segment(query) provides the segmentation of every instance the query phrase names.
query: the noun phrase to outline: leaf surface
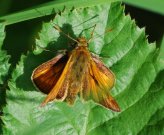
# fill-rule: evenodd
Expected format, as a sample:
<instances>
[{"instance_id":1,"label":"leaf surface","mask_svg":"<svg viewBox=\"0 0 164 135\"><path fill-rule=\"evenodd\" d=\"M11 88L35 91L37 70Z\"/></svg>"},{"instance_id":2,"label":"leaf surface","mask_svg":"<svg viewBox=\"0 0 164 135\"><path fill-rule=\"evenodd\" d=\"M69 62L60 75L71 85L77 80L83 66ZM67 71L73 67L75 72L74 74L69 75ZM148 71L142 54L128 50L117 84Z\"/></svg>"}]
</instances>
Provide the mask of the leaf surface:
<instances>
[{"instance_id":1,"label":"leaf surface","mask_svg":"<svg viewBox=\"0 0 164 135\"><path fill-rule=\"evenodd\" d=\"M6 52L7 51L2 50L2 47L5 36L5 29L4 31L5 27L5 24L4 23L0 23L0 84L3 84L4 81L6 76L8 73L8 71L10 66L9 61L9 57Z\"/></svg>"}]
</instances>

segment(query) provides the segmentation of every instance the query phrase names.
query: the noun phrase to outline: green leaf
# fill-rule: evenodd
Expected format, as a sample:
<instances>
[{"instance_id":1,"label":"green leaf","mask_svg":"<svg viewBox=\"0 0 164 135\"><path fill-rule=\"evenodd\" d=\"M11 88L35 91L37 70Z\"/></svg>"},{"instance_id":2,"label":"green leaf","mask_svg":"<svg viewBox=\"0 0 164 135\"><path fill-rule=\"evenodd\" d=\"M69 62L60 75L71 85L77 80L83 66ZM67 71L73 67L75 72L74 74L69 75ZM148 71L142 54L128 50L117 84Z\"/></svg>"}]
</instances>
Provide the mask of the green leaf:
<instances>
[{"instance_id":1,"label":"green leaf","mask_svg":"<svg viewBox=\"0 0 164 135\"><path fill-rule=\"evenodd\" d=\"M164 105L164 61L164 53L161 53L163 46L162 44L161 48L156 48L155 44L149 44L146 38L144 29L141 29L136 26L134 21L131 20L130 16L125 16L123 8L119 2L114 3L86 8L76 9L70 12L66 10L60 15L56 15L55 19L48 23L44 23L38 39L36 41L37 49L33 52L37 55L28 52L27 56L22 56L20 61L12 75L12 79L9 84L10 91L7 92L7 105L4 109L3 121L5 125L3 129L4 134L10 134L15 135L19 134L28 135L61 135L65 134L70 135L102 135L111 134L116 135L139 134L146 133L149 127L148 123L155 120L159 125L163 125L157 122L163 119L162 112ZM69 44L70 40L63 35L58 33L53 27L55 24L59 25L64 32L75 38L83 31L82 35L88 39L90 38L90 34L95 24L97 24L94 34L95 37L89 45L89 50L94 53L100 56L104 62L114 73L116 77L116 84L111 91L121 107L121 112L119 113L108 110L91 101L88 101L84 103L78 99L73 107L71 107L64 102L52 102L42 108L40 104L46 96L34 88L30 79L32 72L32 70L43 62L55 56L57 50L70 49ZM50 49L53 53L44 51L40 48ZM160 115L159 119L154 118L156 113ZM159 134L161 130L154 130L155 134ZM111 30L111 32L105 33L106 30ZM156 124L154 123L154 128Z\"/></svg>"},{"instance_id":2,"label":"green leaf","mask_svg":"<svg viewBox=\"0 0 164 135\"><path fill-rule=\"evenodd\" d=\"M2 48L3 43L5 36L5 31L4 33L5 25L2 23L0 23L0 84L3 84L4 81L6 76L8 73L8 72L10 65L8 62L9 62L9 57L6 52L7 51L1 50Z\"/></svg>"},{"instance_id":3,"label":"green leaf","mask_svg":"<svg viewBox=\"0 0 164 135\"><path fill-rule=\"evenodd\" d=\"M164 7L163 9L164 5L164 1L162 0L148 0L150 1L144 0L132 0L134 1L130 0L123 0L125 3L138 7L142 8L146 10L152 11L153 12L158 13L162 15L164 15Z\"/></svg>"},{"instance_id":4,"label":"green leaf","mask_svg":"<svg viewBox=\"0 0 164 135\"><path fill-rule=\"evenodd\" d=\"M108 4L108 3L114 1L118 1L116 0L68 0L53 0L55 1L48 2L46 3L33 8L29 9L16 13L13 14L0 17L0 20L4 20L6 24L7 25L8 25L31 19L48 15L52 14L59 13L64 9L65 9L65 7L70 10L74 8L82 8L92 6L99 4L105 3Z\"/></svg>"},{"instance_id":5,"label":"green leaf","mask_svg":"<svg viewBox=\"0 0 164 135\"><path fill-rule=\"evenodd\" d=\"M10 57L7 55L6 51L2 50L2 47L5 36L5 31L4 33L5 25L2 23L0 23L0 111L2 114L2 108L5 103L5 93L6 83L7 77L9 70L10 67L9 60ZM0 135L2 131L2 130L1 123L2 125L2 121L0 117Z\"/></svg>"}]
</instances>

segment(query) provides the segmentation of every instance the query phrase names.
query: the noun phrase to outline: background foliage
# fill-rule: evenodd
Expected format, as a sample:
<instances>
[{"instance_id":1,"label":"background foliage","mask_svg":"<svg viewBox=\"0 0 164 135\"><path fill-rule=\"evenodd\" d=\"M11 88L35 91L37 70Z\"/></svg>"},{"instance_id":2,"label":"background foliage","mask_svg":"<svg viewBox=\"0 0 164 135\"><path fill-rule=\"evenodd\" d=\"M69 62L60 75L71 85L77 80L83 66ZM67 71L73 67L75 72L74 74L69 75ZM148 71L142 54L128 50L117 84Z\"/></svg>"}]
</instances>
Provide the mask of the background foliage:
<instances>
[{"instance_id":1,"label":"background foliage","mask_svg":"<svg viewBox=\"0 0 164 135\"><path fill-rule=\"evenodd\" d=\"M3 129L3 134L55 134L96 134L130 134L163 134L163 117L164 95L163 91L164 87L164 71L164 40L162 43L162 32L159 32L157 49L154 44L148 44L145 34L144 29L140 29L136 27L135 22L131 20L130 16L124 16L124 11L119 2L117 3L108 4L108 6L102 6L100 1L97 0L96 7L91 3L75 4L75 8L72 12L68 11L71 6L71 1L69 1L70 6L61 16L57 15L56 19L50 23L44 23L38 36L35 35L41 27L39 26L35 27L35 29L30 29L31 25L35 26L41 23L39 21L48 20L52 17L46 18L46 17L31 21L27 21L22 24L18 23L14 25L7 26L7 37L5 38L4 30L5 26L2 22L0 29L0 46L4 42L3 50L0 51L0 66L1 72L0 76L1 88L1 103L4 104L5 94L5 90L8 89L11 91L7 91L7 105L3 109L3 120L4 124ZM96 39L90 44L89 49L100 56L106 65L112 69L116 76L117 80L116 86L112 90L112 95L114 95L120 104L122 111L121 113L115 113L101 107L90 101L83 104L79 99L73 108L71 108L64 103L54 103L50 104L43 109L38 106L45 97L42 93L36 91L30 80L31 73L34 68L41 63L53 57L56 54L44 52L38 48L35 52L35 56L31 51L20 57L21 54L30 50L37 36L36 44L43 47L47 47L53 51L67 47L68 39L59 35L52 27L53 23L60 25L64 31L68 31L72 36L77 37L80 32L85 28L96 23L98 25L95 34L100 34L103 36ZM24 16L25 20L31 18L31 12L37 14L33 17L43 16L50 13L52 10L52 4L47 3L41 6L38 6L39 12L35 10L35 8L14 15L1 17L0 20L9 19L10 24L24 20L18 16ZM105 35L103 34L106 28L114 28L112 32ZM89 37L90 29L89 29L84 32L84 37ZM59 2L55 2L56 8L63 9ZM86 21L86 18L90 20L85 23L78 23ZM14 70L14 66L19 60L19 62ZM83 8L87 5L92 7L88 8ZM18 33L18 38L15 37L15 33ZM153 41L152 34L149 39ZM6 50L11 57L11 58L6 54ZM13 16L17 19L12 20ZM64 0L60 2L65 4ZM81 9L78 7L84 7Z\"/></svg>"}]
</instances>

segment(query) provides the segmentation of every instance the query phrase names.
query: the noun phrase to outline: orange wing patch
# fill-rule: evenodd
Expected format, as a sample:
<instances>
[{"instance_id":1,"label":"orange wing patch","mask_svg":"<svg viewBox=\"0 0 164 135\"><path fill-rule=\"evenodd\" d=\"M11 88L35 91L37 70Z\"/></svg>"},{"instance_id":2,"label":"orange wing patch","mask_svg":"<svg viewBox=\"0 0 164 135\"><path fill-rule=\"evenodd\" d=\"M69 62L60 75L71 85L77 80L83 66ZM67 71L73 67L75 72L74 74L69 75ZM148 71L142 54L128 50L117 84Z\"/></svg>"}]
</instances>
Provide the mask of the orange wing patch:
<instances>
[{"instance_id":1,"label":"orange wing patch","mask_svg":"<svg viewBox=\"0 0 164 135\"><path fill-rule=\"evenodd\" d=\"M115 111L120 111L120 109L117 103L111 95L110 96L109 90L113 87L115 80L113 73L103 65L103 63L95 57L92 57L91 62L90 60L90 65L88 66L88 70L84 79L83 84L83 89L82 94L83 98L87 100L88 99L92 99L96 102L102 105L107 108L111 109Z\"/></svg>"}]
</instances>

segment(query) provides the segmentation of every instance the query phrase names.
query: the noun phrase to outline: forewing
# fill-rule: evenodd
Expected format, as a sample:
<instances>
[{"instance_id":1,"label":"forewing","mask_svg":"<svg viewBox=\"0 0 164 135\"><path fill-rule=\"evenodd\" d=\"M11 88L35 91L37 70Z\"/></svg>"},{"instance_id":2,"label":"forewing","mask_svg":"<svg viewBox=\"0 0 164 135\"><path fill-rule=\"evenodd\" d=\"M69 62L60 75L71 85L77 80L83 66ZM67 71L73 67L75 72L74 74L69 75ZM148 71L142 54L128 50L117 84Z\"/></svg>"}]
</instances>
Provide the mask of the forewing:
<instances>
[{"instance_id":1,"label":"forewing","mask_svg":"<svg viewBox=\"0 0 164 135\"><path fill-rule=\"evenodd\" d=\"M65 66L68 59L67 55L61 54L58 55L52 59L46 62L39 66L34 70L32 75L31 78L36 87L41 91L46 94L48 94L55 85L56 85L57 81L59 78Z\"/></svg>"},{"instance_id":2,"label":"forewing","mask_svg":"<svg viewBox=\"0 0 164 135\"><path fill-rule=\"evenodd\" d=\"M88 69L86 72L85 79L84 77L83 84L83 89L82 96L85 100L92 99L96 102L102 105L107 108L111 109L115 111L120 111L120 109L117 103L114 99L110 94L109 92L113 86L115 81L115 78L113 73L106 67L105 66L97 57L92 57L91 61L90 59L90 65L89 63Z\"/></svg>"},{"instance_id":3,"label":"forewing","mask_svg":"<svg viewBox=\"0 0 164 135\"><path fill-rule=\"evenodd\" d=\"M72 55L71 55L68 60L61 74L56 83L56 85L54 85L50 92L47 96L45 100L42 102L41 106L43 106L47 104L49 102L55 99L58 100L64 100L66 98L68 90L69 84L69 80L71 73L72 66L73 62L72 59Z\"/></svg>"},{"instance_id":4,"label":"forewing","mask_svg":"<svg viewBox=\"0 0 164 135\"><path fill-rule=\"evenodd\" d=\"M95 63L95 64L98 69L99 70L105 74L109 79L110 83L108 84L109 86L109 91L114 85L115 81L115 77L111 70L107 68L99 58L99 57L96 56L92 54L92 59Z\"/></svg>"}]
</instances>

